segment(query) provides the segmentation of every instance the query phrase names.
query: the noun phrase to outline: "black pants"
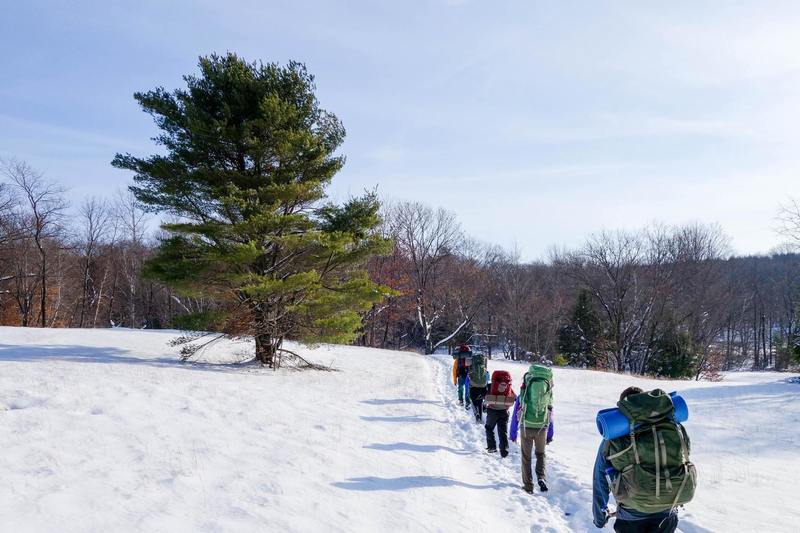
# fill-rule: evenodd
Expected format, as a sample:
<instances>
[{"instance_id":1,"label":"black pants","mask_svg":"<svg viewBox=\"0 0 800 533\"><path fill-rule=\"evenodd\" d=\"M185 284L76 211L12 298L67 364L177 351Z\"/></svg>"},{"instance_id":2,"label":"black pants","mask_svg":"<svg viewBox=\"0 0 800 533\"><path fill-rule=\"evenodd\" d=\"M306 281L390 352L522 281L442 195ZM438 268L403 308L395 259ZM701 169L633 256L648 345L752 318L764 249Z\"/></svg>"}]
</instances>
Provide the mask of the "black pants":
<instances>
[{"instance_id":1,"label":"black pants","mask_svg":"<svg viewBox=\"0 0 800 533\"><path fill-rule=\"evenodd\" d=\"M485 387L470 387L469 396L474 409L474 414L477 421L482 421L483 417L483 402L486 392Z\"/></svg>"},{"instance_id":2,"label":"black pants","mask_svg":"<svg viewBox=\"0 0 800 533\"><path fill-rule=\"evenodd\" d=\"M678 524L678 518L676 513L672 513L667 516L661 515L651 518L641 520L631 521L616 519L614 525L614 530L619 533L674 533Z\"/></svg>"},{"instance_id":3,"label":"black pants","mask_svg":"<svg viewBox=\"0 0 800 533\"><path fill-rule=\"evenodd\" d=\"M497 446L494 433L496 428L498 433L500 448L501 451L508 451L508 428L509 414L507 410L502 410L486 408L486 421L485 425L487 442L487 448L497 449Z\"/></svg>"}]
</instances>

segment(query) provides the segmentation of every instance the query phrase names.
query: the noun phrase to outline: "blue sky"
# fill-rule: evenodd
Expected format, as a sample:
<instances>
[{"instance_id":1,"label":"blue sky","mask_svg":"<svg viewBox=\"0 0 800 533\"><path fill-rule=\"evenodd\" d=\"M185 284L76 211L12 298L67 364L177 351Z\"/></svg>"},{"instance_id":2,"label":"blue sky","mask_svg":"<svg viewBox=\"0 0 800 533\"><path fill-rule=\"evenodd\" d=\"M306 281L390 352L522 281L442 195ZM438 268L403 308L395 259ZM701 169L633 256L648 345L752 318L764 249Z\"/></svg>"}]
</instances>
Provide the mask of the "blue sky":
<instances>
[{"instance_id":1,"label":"blue sky","mask_svg":"<svg viewBox=\"0 0 800 533\"><path fill-rule=\"evenodd\" d=\"M733 249L740 253L767 252L781 241L774 231L777 208L789 195L800 195L797 176L800 142L800 6L795 2L575 2L447 0L359 1L226 1L50 2L31 0L4 4L0 31L0 157L18 156L69 187L74 202L86 195L109 195L131 179L108 164L116 152L151 153L155 127L132 99L133 91L182 85L181 75L196 71L197 55L233 50L249 60L303 61L316 76L321 105L339 116L349 133L342 149L349 160L329 191L338 201L375 186L386 200L419 200L456 211L465 229L476 238L509 247L516 244L526 259L544 258L550 245L578 245L590 233L606 228L635 228L656 220L667 223L718 222L732 238Z\"/></svg>"}]
</instances>

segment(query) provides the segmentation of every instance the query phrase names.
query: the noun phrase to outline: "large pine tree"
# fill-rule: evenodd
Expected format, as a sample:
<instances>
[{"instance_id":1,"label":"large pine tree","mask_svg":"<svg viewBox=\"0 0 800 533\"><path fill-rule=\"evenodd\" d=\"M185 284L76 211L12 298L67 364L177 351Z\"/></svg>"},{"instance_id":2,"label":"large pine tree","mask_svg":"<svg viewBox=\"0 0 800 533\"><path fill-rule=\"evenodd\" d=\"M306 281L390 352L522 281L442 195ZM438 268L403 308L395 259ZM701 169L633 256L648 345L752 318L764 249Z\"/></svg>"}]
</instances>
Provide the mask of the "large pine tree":
<instances>
[{"instance_id":1,"label":"large pine tree","mask_svg":"<svg viewBox=\"0 0 800 533\"><path fill-rule=\"evenodd\" d=\"M162 88L135 94L135 98L162 131L156 140L166 152L144 158L117 154L112 165L135 172L132 190L140 203L173 219L162 226L168 234L155 257L146 265L146 273L188 294L214 298L220 311L193 318L196 327L215 328L234 335L252 335L256 342L256 359L273 367L285 337L310 342L349 342L361 325L360 313L382 299L390 290L372 283L360 266L371 255L388 251L388 243L377 233L379 202L372 193L337 206L325 201L325 188L343 165L344 158L336 153L346 133L336 116L320 108L315 93L314 79L301 63L277 64L248 63L231 53L199 58L200 76L185 76L186 88L169 92Z\"/></svg>"}]
</instances>

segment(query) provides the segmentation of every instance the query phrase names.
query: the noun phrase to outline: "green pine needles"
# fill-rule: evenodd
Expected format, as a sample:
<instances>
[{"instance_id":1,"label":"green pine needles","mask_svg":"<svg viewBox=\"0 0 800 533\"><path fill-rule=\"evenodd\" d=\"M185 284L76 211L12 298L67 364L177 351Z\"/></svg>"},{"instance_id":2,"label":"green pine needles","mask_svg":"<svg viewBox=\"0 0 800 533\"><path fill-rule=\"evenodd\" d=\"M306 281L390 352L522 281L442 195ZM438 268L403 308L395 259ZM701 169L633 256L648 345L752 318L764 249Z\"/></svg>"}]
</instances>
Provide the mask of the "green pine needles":
<instances>
[{"instance_id":1,"label":"green pine needles","mask_svg":"<svg viewBox=\"0 0 800 533\"><path fill-rule=\"evenodd\" d=\"M372 192L338 206L325 202L325 188L344 164L344 157L335 154L346 133L337 117L318 106L313 78L302 63L291 62L286 65L248 63L231 53L199 58L200 76L185 76L186 88L168 92L161 87L134 97L162 130L156 140L166 153L143 158L118 154L112 165L135 172L133 194L147 209L170 216L171 222L161 225L167 233L156 255L145 266L146 275L164 282L182 294L213 299L219 309L183 319L186 324L236 335L252 335L256 342L256 358L262 363L275 368L284 338L308 342L351 342L361 325L361 313L393 292L372 282L361 267L371 255L387 253L391 244L378 233L380 203Z\"/></svg>"}]
</instances>

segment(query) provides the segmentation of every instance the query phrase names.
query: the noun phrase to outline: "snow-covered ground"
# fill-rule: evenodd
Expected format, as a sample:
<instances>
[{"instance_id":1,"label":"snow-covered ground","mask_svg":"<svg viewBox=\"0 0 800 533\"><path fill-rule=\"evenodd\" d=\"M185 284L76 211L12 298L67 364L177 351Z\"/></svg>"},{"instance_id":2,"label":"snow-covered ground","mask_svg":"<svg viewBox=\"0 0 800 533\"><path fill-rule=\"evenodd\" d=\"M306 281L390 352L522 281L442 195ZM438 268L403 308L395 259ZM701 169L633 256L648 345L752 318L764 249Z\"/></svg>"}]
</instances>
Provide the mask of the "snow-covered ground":
<instances>
[{"instance_id":1,"label":"snow-covered ground","mask_svg":"<svg viewBox=\"0 0 800 533\"><path fill-rule=\"evenodd\" d=\"M790 376L766 373L729 374L723 383L659 382L596 372L556 369L556 438L548 451L551 492L529 496L519 489L519 454L515 446L507 459L486 455L483 432L455 402L455 391L449 380L450 358L333 345L303 352L312 359L335 366L339 372L273 372L248 365L215 364L239 359L247 343L224 343L207 350L204 363L182 364L169 343L176 331L0 329L0 532L69 532L394 531L590 531L591 469L599 440L593 423L596 410L613 404L620 390L631 384L683 391L692 415L686 426L693 440L693 457L701 477L696 500L681 512L683 532L795 532L800 521L796 483L800 476L800 385L784 382ZM489 369L511 369L517 386L526 366L491 360Z\"/></svg>"}]
</instances>

